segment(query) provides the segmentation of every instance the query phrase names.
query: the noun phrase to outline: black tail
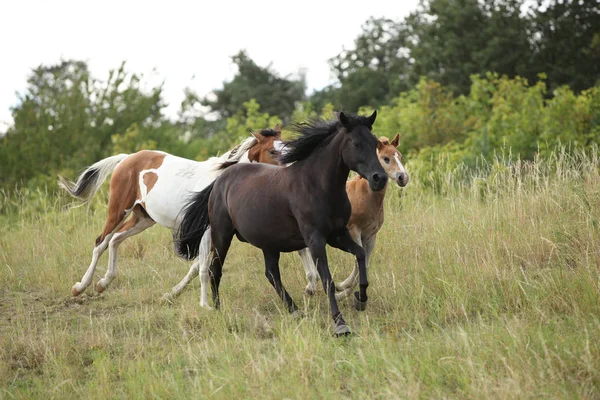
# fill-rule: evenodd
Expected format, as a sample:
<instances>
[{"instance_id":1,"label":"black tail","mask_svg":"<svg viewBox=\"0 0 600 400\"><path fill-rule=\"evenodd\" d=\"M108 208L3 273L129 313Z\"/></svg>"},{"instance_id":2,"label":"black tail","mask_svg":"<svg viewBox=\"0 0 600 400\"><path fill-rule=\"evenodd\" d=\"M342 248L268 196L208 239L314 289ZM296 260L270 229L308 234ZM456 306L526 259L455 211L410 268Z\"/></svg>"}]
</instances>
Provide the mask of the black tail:
<instances>
[{"instance_id":1,"label":"black tail","mask_svg":"<svg viewBox=\"0 0 600 400\"><path fill-rule=\"evenodd\" d=\"M214 186L215 180L211 184L201 191L194 194L181 211L182 218L179 227L175 233L176 247L177 253L182 257L191 260L197 257L199 252L199 248L203 235L210 225L208 209L209 198Z\"/></svg>"}]
</instances>

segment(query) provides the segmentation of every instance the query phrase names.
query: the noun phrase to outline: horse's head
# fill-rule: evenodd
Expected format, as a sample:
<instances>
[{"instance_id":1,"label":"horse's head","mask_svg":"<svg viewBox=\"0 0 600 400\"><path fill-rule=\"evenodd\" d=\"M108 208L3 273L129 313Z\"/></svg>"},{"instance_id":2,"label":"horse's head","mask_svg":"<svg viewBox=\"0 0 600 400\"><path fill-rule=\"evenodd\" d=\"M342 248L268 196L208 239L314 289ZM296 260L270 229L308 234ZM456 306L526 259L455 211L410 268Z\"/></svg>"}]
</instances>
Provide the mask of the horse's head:
<instances>
[{"instance_id":1,"label":"horse's head","mask_svg":"<svg viewBox=\"0 0 600 400\"><path fill-rule=\"evenodd\" d=\"M377 153L381 164L386 172L388 177L397 183L400 187L405 187L409 180L409 177L402 163L402 154L397 150L399 139L399 134L396 134L391 143L387 137L380 137L377 146Z\"/></svg>"},{"instance_id":2,"label":"horse's head","mask_svg":"<svg viewBox=\"0 0 600 400\"><path fill-rule=\"evenodd\" d=\"M278 160L279 152L279 148L275 146L281 142L281 130L279 125L276 125L274 129L266 129L256 132L252 132L252 135L256 138L257 142L248 150L248 159L252 162L266 163L276 165L280 165Z\"/></svg>"},{"instance_id":3,"label":"horse's head","mask_svg":"<svg viewBox=\"0 0 600 400\"><path fill-rule=\"evenodd\" d=\"M374 122L376 118L376 110L370 117L356 117L348 116L341 111L338 116L339 121L346 132L342 132L345 136L342 148L342 158L347 167L355 171L369 182L370 188L374 191L382 190L386 186L387 180L387 175L378 159L377 154L378 141L371 131Z\"/></svg>"}]
</instances>

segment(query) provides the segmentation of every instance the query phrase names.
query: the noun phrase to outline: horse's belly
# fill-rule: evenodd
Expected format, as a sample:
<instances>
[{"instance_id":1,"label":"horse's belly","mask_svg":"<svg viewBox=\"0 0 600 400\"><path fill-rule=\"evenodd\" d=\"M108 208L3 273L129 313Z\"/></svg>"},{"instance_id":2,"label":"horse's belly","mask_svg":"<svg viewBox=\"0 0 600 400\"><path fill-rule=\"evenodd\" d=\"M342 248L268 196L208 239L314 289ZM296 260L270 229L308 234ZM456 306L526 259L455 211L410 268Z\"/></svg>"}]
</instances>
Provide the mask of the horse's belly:
<instances>
[{"instance_id":1,"label":"horse's belly","mask_svg":"<svg viewBox=\"0 0 600 400\"><path fill-rule=\"evenodd\" d=\"M250 221L251 218L246 218L239 220L234 220L234 228L245 241L261 249L282 252L290 252L299 250L307 246L298 228L295 220L292 219L272 218L262 216L260 225L254 221Z\"/></svg>"}]
</instances>

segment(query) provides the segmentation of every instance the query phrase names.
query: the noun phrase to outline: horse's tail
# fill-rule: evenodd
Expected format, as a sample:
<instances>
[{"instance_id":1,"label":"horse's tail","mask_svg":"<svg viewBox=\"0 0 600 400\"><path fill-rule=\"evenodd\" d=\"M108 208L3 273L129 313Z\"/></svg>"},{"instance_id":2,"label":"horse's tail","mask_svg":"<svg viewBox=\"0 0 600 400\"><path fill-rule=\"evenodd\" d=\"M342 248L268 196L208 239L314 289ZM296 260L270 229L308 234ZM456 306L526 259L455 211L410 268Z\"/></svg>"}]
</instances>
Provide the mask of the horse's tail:
<instances>
[{"instance_id":1,"label":"horse's tail","mask_svg":"<svg viewBox=\"0 0 600 400\"><path fill-rule=\"evenodd\" d=\"M71 195L84 202L89 201L98 190L109 175L115 169L117 164L129 156L126 154L121 154L109 157L97 162L89 167L77 178L76 182L72 182L61 176L60 175L58 185L67 191Z\"/></svg>"},{"instance_id":2,"label":"horse's tail","mask_svg":"<svg viewBox=\"0 0 600 400\"><path fill-rule=\"evenodd\" d=\"M180 212L183 217L175 234L176 248L177 253L182 257L191 260L198 256L202 239L210 225L208 206L210 195L214 187L215 180L211 184L201 191L194 194Z\"/></svg>"}]
</instances>

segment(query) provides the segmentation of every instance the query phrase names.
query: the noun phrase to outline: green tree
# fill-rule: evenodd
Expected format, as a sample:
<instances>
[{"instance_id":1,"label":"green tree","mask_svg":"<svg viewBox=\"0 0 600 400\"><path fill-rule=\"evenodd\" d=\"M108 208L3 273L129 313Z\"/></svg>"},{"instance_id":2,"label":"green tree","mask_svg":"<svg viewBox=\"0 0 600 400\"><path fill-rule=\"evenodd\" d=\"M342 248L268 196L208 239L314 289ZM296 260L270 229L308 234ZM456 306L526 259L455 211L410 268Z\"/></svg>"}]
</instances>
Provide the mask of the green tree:
<instances>
[{"instance_id":1,"label":"green tree","mask_svg":"<svg viewBox=\"0 0 600 400\"><path fill-rule=\"evenodd\" d=\"M124 64L109 73L108 80L103 81L93 78L84 62L70 60L47 66L41 65L33 70L28 79L26 92L18 97L18 104L11 110L15 122L0 143L0 166L1 186L6 187L36 178L35 183L54 183L57 173L63 170L77 170L111 154L113 150L112 135L124 132L136 123L140 141L154 140L160 145L161 128L165 122L161 112L164 105L161 99L162 85L147 91L142 89L139 76L126 72Z\"/></svg>"},{"instance_id":2,"label":"green tree","mask_svg":"<svg viewBox=\"0 0 600 400\"><path fill-rule=\"evenodd\" d=\"M232 116L242 109L245 102L254 99L260 104L263 111L273 115L277 115L286 120L290 118L297 102L304 100L305 96L305 79L303 75L296 79L280 76L272 70L271 66L263 67L259 66L242 50L231 58L237 67L238 71L232 81L223 83L223 88L214 90L212 95L207 96L201 100L201 104L208 107L210 111L218 114L219 118L223 120Z\"/></svg>"},{"instance_id":3,"label":"green tree","mask_svg":"<svg viewBox=\"0 0 600 400\"><path fill-rule=\"evenodd\" d=\"M343 49L341 53L329 60L330 68L339 81L339 85L330 86L313 94L311 99L319 109L329 102L341 109L356 113L362 105L370 105L375 107L388 102L400 92L408 89L408 82L409 60L406 40L408 33L404 25L389 19L371 17L362 27L362 32L355 41L353 49Z\"/></svg>"},{"instance_id":4,"label":"green tree","mask_svg":"<svg viewBox=\"0 0 600 400\"><path fill-rule=\"evenodd\" d=\"M558 0L544 1L538 0L537 7L531 10L530 17L532 24L534 52L533 61L537 72L543 72L547 74L547 83L551 92L559 86L566 85L577 92L590 88L600 82L600 4L596 1L566 0Z\"/></svg>"},{"instance_id":5,"label":"green tree","mask_svg":"<svg viewBox=\"0 0 600 400\"><path fill-rule=\"evenodd\" d=\"M527 19L520 17L524 0L431 0L422 2L420 10L409 17L407 22L413 35L409 53L414 60L412 67L412 82L416 83L422 75L442 84L457 94L468 94L471 84L469 76L490 71L512 77L517 75L532 79L536 78L530 67L531 52Z\"/></svg>"}]
</instances>

